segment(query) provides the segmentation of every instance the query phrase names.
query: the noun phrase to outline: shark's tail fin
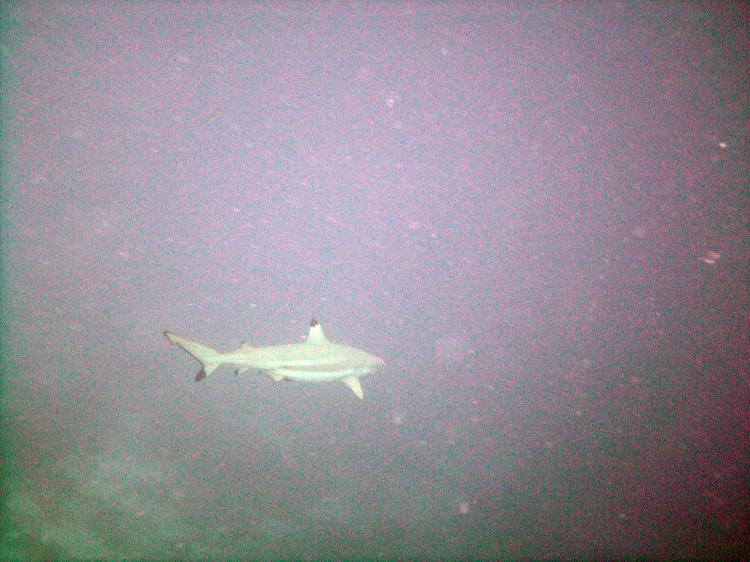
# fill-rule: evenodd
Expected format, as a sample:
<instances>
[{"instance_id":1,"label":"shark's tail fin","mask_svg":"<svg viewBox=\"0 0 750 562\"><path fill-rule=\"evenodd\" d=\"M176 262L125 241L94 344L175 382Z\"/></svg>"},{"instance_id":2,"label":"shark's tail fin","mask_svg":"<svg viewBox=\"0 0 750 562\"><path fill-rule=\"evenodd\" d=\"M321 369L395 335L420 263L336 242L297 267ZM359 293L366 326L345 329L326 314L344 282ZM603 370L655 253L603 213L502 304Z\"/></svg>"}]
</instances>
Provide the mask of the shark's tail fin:
<instances>
[{"instance_id":1,"label":"shark's tail fin","mask_svg":"<svg viewBox=\"0 0 750 562\"><path fill-rule=\"evenodd\" d=\"M203 344L183 338L169 332L163 332L169 341L177 345L186 351L202 364L203 368L196 376L196 381L202 381L223 363L222 353Z\"/></svg>"}]
</instances>

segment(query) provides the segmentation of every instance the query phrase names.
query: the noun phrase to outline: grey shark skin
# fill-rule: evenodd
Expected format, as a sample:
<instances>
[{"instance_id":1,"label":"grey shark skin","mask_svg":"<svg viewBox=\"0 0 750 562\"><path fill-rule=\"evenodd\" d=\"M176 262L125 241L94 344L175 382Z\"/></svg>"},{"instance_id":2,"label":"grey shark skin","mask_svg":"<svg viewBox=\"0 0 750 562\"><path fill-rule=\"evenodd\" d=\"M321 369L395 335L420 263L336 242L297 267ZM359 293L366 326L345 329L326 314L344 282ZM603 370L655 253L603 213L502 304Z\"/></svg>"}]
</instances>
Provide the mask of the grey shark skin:
<instances>
[{"instance_id":1,"label":"grey shark skin","mask_svg":"<svg viewBox=\"0 0 750 562\"><path fill-rule=\"evenodd\" d=\"M236 375L252 369L265 372L276 382L283 380L312 382L340 380L349 387L359 399L363 400L363 393L358 377L368 374L384 364L383 360L364 351L348 346L331 342L326 337L319 323L314 318L310 324L309 334L305 343L258 347L254 347L244 343L236 351L220 352L204 344L186 339L169 332L163 332L169 341L179 346L202 364L203 368L196 377L195 381L202 381L221 365L229 365L236 368Z\"/></svg>"}]
</instances>

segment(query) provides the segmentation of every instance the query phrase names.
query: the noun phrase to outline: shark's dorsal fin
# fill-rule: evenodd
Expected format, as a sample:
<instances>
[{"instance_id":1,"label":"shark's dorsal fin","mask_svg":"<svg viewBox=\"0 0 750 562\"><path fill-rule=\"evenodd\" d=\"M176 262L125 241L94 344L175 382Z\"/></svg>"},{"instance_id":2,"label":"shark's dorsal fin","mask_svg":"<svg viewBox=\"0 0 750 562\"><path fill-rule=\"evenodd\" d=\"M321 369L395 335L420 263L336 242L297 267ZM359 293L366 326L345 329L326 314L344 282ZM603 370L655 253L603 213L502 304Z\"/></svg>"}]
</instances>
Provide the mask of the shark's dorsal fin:
<instances>
[{"instance_id":1,"label":"shark's dorsal fin","mask_svg":"<svg viewBox=\"0 0 750 562\"><path fill-rule=\"evenodd\" d=\"M310 326L308 337L306 343L310 344L319 345L329 343L329 341L326 337L320 325L314 317L311 321Z\"/></svg>"}]
</instances>

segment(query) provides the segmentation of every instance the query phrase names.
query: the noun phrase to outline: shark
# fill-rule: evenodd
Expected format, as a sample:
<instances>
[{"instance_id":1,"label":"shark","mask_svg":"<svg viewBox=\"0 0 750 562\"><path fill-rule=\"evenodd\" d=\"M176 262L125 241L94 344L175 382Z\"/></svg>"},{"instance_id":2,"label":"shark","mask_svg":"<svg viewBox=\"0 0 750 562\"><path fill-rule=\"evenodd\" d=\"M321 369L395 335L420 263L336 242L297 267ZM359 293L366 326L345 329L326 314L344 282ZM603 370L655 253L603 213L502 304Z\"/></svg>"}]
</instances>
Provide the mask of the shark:
<instances>
[{"instance_id":1,"label":"shark","mask_svg":"<svg viewBox=\"0 0 750 562\"><path fill-rule=\"evenodd\" d=\"M378 357L357 348L331 342L326 336L317 320L313 318L310 324L308 336L304 343L254 347L245 343L233 351L221 352L202 343L190 340L167 331L163 333L170 342L180 347L200 363L202 368L195 378L196 382L203 381L219 367L223 365L228 365L236 369L236 376L253 369L267 374L276 382L284 380L310 382L332 381L341 380L361 401L365 397L358 377L369 374L386 363Z\"/></svg>"}]
</instances>

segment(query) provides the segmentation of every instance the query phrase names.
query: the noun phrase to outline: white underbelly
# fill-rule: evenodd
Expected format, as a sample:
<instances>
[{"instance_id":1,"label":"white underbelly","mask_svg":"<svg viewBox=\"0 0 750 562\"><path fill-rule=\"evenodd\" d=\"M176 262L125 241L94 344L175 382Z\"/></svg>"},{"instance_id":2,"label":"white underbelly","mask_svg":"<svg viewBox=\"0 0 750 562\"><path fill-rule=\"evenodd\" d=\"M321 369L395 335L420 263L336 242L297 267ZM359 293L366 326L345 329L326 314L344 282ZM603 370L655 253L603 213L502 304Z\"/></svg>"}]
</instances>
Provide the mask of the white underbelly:
<instances>
[{"instance_id":1,"label":"white underbelly","mask_svg":"<svg viewBox=\"0 0 750 562\"><path fill-rule=\"evenodd\" d=\"M306 370L299 368L279 368L267 371L274 379L285 379L297 381L306 381L311 382L337 380L345 378L352 375L358 375L363 374L361 369L349 368L334 370L319 371L311 370Z\"/></svg>"}]
</instances>

